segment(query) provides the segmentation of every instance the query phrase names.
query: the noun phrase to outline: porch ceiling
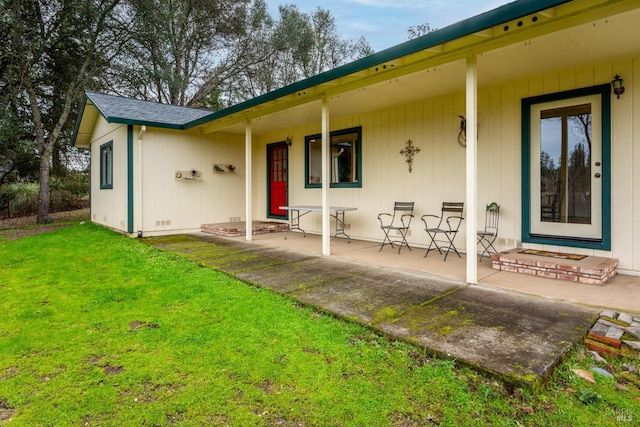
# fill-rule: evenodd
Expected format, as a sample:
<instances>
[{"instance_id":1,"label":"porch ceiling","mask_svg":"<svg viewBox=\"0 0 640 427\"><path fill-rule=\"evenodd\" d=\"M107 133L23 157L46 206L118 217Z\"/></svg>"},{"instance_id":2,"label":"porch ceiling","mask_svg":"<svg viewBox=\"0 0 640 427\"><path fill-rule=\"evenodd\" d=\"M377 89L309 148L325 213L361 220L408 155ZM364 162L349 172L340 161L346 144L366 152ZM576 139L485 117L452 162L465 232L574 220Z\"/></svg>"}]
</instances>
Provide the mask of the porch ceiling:
<instances>
[{"instance_id":1,"label":"porch ceiling","mask_svg":"<svg viewBox=\"0 0 640 427\"><path fill-rule=\"evenodd\" d=\"M373 70L362 71L311 88L298 94L298 102L294 98L275 100L271 105L246 111L203 126L203 133L219 131L244 133L244 121L249 117L252 121L252 134L257 135L321 121L320 98L325 95L329 98L331 117L335 118L451 94L463 93L465 89L465 58L472 53L477 55L478 73L478 84L480 88L568 69L579 68L586 65L637 54L640 37L640 10L629 6L629 2L616 2L604 2L601 6L590 9L576 9L581 2L571 2L572 9L554 8L535 15L537 20L547 20L527 30L527 20L533 20L534 15L457 40L380 65ZM513 34L505 35L498 33L508 31L505 26L516 29ZM602 77L605 83L612 79L612 75Z\"/></svg>"}]
</instances>

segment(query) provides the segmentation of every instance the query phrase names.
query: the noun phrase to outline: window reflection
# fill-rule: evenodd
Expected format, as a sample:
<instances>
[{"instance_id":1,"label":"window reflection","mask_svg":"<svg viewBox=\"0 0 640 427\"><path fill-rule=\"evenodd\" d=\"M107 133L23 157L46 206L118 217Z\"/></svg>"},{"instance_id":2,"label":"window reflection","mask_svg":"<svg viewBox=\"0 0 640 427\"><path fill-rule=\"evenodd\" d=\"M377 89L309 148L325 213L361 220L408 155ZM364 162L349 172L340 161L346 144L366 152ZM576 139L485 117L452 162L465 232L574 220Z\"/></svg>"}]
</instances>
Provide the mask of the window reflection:
<instances>
[{"instance_id":1,"label":"window reflection","mask_svg":"<svg viewBox=\"0 0 640 427\"><path fill-rule=\"evenodd\" d=\"M540 155L540 173L541 221L581 224L591 224L591 117L591 103L540 111L541 150Z\"/></svg>"},{"instance_id":2,"label":"window reflection","mask_svg":"<svg viewBox=\"0 0 640 427\"><path fill-rule=\"evenodd\" d=\"M349 187L355 186L357 187L361 186L360 153L361 127L331 132L330 137L329 161L330 163L330 183L332 187L338 187L342 186ZM320 186L322 182L322 142L321 135L313 135L305 138L306 162L306 168L307 172L306 181L306 185L310 187Z\"/></svg>"}]
</instances>

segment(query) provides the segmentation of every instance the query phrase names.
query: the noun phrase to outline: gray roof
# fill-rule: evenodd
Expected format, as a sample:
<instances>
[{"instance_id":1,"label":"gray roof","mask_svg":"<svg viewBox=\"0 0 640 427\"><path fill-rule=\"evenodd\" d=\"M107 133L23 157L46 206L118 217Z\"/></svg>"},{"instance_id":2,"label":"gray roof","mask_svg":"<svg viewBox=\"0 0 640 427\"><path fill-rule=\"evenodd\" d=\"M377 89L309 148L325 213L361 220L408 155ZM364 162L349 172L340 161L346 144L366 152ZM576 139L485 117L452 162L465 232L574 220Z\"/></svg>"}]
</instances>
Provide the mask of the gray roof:
<instances>
[{"instance_id":1,"label":"gray roof","mask_svg":"<svg viewBox=\"0 0 640 427\"><path fill-rule=\"evenodd\" d=\"M85 92L86 97L99 111L108 122L138 125L143 125L176 129L187 129L207 121L212 111L205 110L147 101L133 99L112 95L94 92Z\"/></svg>"}]
</instances>

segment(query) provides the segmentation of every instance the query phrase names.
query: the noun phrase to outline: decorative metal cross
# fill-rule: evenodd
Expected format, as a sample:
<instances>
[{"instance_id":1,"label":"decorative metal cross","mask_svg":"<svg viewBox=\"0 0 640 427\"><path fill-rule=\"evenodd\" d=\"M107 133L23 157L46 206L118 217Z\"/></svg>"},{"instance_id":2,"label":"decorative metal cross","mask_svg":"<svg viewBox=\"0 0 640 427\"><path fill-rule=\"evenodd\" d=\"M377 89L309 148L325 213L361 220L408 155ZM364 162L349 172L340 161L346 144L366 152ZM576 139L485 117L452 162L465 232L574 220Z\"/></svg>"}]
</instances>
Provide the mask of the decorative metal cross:
<instances>
[{"instance_id":1,"label":"decorative metal cross","mask_svg":"<svg viewBox=\"0 0 640 427\"><path fill-rule=\"evenodd\" d=\"M410 173L412 172L412 168L413 156L418 153L420 152L420 148L413 146L413 143L410 139L406 141L406 147L401 150L400 153L406 157L406 160L405 160L408 164L408 168Z\"/></svg>"}]
</instances>

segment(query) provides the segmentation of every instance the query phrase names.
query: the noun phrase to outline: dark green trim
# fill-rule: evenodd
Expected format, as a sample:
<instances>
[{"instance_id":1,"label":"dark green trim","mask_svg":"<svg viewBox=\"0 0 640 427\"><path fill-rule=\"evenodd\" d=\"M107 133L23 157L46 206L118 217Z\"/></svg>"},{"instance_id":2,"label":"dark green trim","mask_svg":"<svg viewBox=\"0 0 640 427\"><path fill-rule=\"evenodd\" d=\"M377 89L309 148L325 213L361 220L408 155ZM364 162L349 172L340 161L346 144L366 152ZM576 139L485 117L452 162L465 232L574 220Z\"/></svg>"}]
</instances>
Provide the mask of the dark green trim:
<instances>
[{"instance_id":1,"label":"dark green trim","mask_svg":"<svg viewBox=\"0 0 640 427\"><path fill-rule=\"evenodd\" d=\"M113 183L114 179L113 172L114 147L113 139L107 142L100 145L99 150L99 181L101 190L106 189L113 189ZM103 159L102 152L105 147L111 147L111 160L108 166L110 169L111 182L106 185L103 181L104 171L105 165Z\"/></svg>"},{"instance_id":2,"label":"dark green trim","mask_svg":"<svg viewBox=\"0 0 640 427\"><path fill-rule=\"evenodd\" d=\"M305 136L304 143L304 178L303 176L305 188L321 188L321 184L310 184L309 181L309 141L313 139L317 139L321 138L321 134L316 134L310 135Z\"/></svg>"},{"instance_id":3,"label":"dark green trim","mask_svg":"<svg viewBox=\"0 0 640 427\"><path fill-rule=\"evenodd\" d=\"M285 140L280 142L267 144L267 158L266 173L267 199L266 214L267 218L278 219L289 219L289 211L286 211L286 215L275 215L270 213L271 190L270 179L270 164L271 160L270 155L270 148L281 146L287 147L286 170L286 190L287 198L286 203L288 206L289 186L289 153L288 146Z\"/></svg>"},{"instance_id":4,"label":"dark green trim","mask_svg":"<svg viewBox=\"0 0 640 427\"><path fill-rule=\"evenodd\" d=\"M134 223L134 150L133 125L128 125L127 130L127 207L128 211L127 220L127 233L133 233Z\"/></svg>"},{"instance_id":5,"label":"dark green trim","mask_svg":"<svg viewBox=\"0 0 640 427\"><path fill-rule=\"evenodd\" d=\"M330 183L330 188L362 188L362 137L362 127L360 126L351 128L338 130L330 132L330 140L335 136L337 136L352 133L357 133L356 151L357 157L357 175L358 181L354 183ZM321 188L323 184L313 184L309 183L309 141L312 139L320 139L322 134L311 135L305 136L305 174L304 178L305 188ZM333 166L331 163L330 167L330 171L332 171Z\"/></svg>"},{"instance_id":6,"label":"dark green trim","mask_svg":"<svg viewBox=\"0 0 640 427\"><path fill-rule=\"evenodd\" d=\"M522 0L512 2L492 10L400 44L366 57L314 76L230 107L215 113L208 117L208 121L213 121L257 106L279 98L301 92L305 90L393 60L419 52L493 27L538 12L567 3L572 0Z\"/></svg>"},{"instance_id":7,"label":"dark green trim","mask_svg":"<svg viewBox=\"0 0 640 427\"><path fill-rule=\"evenodd\" d=\"M169 124L160 122L145 121L132 119L129 118L117 117L112 116L105 119L110 123L119 124L123 124L131 126L137 125L140 126L145 125L145 126L177 130L183 130L187 129L186 126L182 125Z\"/></svg>"},{"instance_id":8,"label":"dark green trim","mask_svg":"<svg viewBox=\"0 0 640 427\"><path fill-rule=\"evenodd\" d=\"M602 250L611 250L611 88L609 83L601 85L522 99L522 151L521 155L522 169L522 242L545 244ZM530 165L531 157L531 105L585 96L596 95L601 95L602 151L602 174L601 178L602 192L602 239L594 239L574 238L563 236L553 236L531 234L530 207L531 170Z\"/></svg>"}]
</instances>

